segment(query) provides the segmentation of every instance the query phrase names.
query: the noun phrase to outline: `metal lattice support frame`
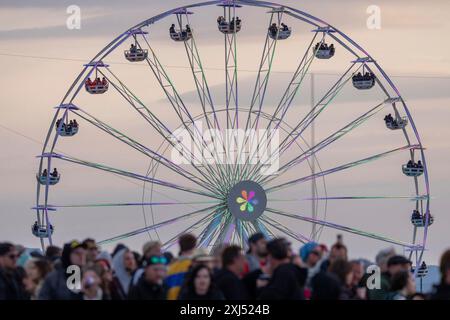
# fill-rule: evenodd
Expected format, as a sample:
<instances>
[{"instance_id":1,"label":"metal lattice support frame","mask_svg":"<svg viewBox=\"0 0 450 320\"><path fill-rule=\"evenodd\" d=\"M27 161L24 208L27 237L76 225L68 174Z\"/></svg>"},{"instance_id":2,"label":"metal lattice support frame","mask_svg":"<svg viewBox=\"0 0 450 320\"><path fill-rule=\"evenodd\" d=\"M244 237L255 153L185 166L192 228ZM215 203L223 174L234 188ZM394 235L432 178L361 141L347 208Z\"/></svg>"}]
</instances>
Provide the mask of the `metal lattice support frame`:
<instances>
[{"instance_id":1,"label":"metal lattice support frame","mask_svg":"<svg viewBox=\"0 0 450 320\"><path fill-rule=\"evenodd\" d=\"M194 209L173 218L106 239L100 243L107 243L158 229L193 218L197 219L184 228L185 232L202 229L199 233L200 245L212 247L234 240L244 245L250 233L260 231L270 238L280 232L300 242L310 241L310 237L304 236L277 221L277 216L350 233L401 246L408 251L410 258L414 257L416 266L422 261L430 223L430 190L426 158L420 137L410 112L398 89L373 57L359 45L341 31L322 20L295 8L265 1L241 0L225 0L221 1L207 1L173 9L141 22L120 35L104 47L82 70L70 87L57 108L46 137L42 152L39 156L39 175L45 169L50 173L55 161L63 161L148 183L155 186L190 194L200 198L188 202L173 200L162 202L104 203L61 205L49 203L50 179L48 175L43 184L38 182L35 209L37 223L46 227L48 237L39 239L44 249L47 238L49 245L53 243L50 213L61 208L116 207L139 206L153 208L164 206L184 206L205 205L202 209ZM195 118L185 104L147 37L144 28L149 28L155 23L174 15L181 31L185 22L190 26L189 15L197 8L217 5L222 7L225 20L229 23L237 18L236 11L243 6L268 9L271 14L269 25L274 22L280 26L283 16L309 24L313 29L313 36L294 73L272 115L264 115L267 129L276 129L282 127L291 110L295 99L314 61L317 50L313 50L314 42L324 43L327 39L333 41L355 58L340 77L312 107L310 111L292 127L284 128L287 133L276 153L281 154L299 144L306 130L328 110L335 99L361 68L377 75L376 83L384 95L384 99L338 130L317 143L308 146L294 157L284 162L276 176L262 176L260 171L264 163L252 165L248 162L234 166L198 165L204 159L204 155L189 154L192 160L188 169L176 164L157 149L149 147L87 112L74 103L84 86L85 81L93 75L101 74L125 102L152 127L167 146L175 146L174 141L170 138L176 128L169 128L103 61L129 39L133 40L137 48L149 50L145 62L162 90L176 117L191 137L201 137L196 147L208 149L211 153L223 150L210 149L195 124ZM274 207L276 203L272 198L264 216L252 222L242 221L234 217L225 203L226 195L230 187L241 179L256 181L263 186L268 195L279 190L294 187L302 183L373 162L390 155L407 151L411 160L421 159L423 164L423 178L413 176L415 196L355 196L313 197L310 201L381 199L395 198L415 201L415 208L423 213L425 220L422 238L419 239L418 227L414 226L412 239L410 243L315 218L299 213L289 213ZM239 114L246 116L245 128L258 128L262 122L265 95L276 53L278 35L273 39L267 33L249 110L239 107L237 39L237 32L235 27L232 33L224 33L225 73L225 101L226 123L222 124L212 97L193 30L192 36L183 43L197 93L208 128L222 129L239 128ZM153 164L150 176L70 156L55 149L60 136L54 130L57 119L63 119L56 130L60 130L72 114L107 135L149 158ZM407 144L390 150L324 170L320 168L315 155L373 118L387 106L392 108L396 117L406 116L410 130L405 127L401 128ZM296 176L294 171L300 164L313 162L319 166L319 170L301 177ZM177 175L182 183L155 177L159 165ZM166 248L175 242L175 236L163 242ZM289 174L289 181L279 182L280 176ZM230 157L227 150L223 149L226 157Z\"/></svg>"},{"instance_id":2,"label":"metal lattice support frame","mask_svg":"<svg viewBox=\"0 0 450 320\"><path fill-rule=\"evenodd\" d=\"M235 27L232 33L225 33L224 36L225 60L225 105L227 109L227 127L235 128L239 126L238 111L239 102L238 99L238 89L237 42L237 32ZM235 0L222 4L224 17L227 23L229 24L237 19L236 8L240 7ZM233 111L228 110L231 108L235 112L233 117Z\"/></svg>"}]
</instances>

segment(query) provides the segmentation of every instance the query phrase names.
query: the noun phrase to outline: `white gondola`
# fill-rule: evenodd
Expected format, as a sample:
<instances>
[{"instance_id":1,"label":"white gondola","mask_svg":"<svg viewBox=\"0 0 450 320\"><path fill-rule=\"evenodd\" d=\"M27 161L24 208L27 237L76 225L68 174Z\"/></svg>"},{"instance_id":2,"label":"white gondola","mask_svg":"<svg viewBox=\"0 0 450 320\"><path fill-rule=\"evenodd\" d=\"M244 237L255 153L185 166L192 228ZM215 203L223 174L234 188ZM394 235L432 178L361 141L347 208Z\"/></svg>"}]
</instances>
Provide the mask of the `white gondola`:
<instances>
[{"instance_id":1,"label":"white gondola","mask_svg":"<svg viewBox=\"0 0 450 320\"><path fill-rule=\"evenodd\" d=\"M48 174L49 185L53 185L57 184L60 180L60 174L56 175L58 176L53 176L51 173L49 176ZM39 175L39 173L36 177L40 184L42 185L46 185L47 183L47 175Z\"/></svg>"},{"instance_id":2,"label":"white gondola","mask_svg":"<svg viewBox=\"0 0 450 320\"><path fill-rule=\"evenodd\" d=\"M171 39L178 42L179 41L186 41L192 38L192 31L191 29L187 30L188 29L184 29L181 31L174 31L176 32L170 31L170 35Z\"/></svg>"},{"instance_id":3,"label":"white gondola","mask_svg":"<svg viewBox=\"0 0 450 320\"><path fill-rule=\"evenodd\" d=\"M425 277L428 273L428 268L424 260L419 268L418 267L417 273L417 277L420 278Z\"/></svg>"},{"instance_id":4,"label":"white gondola","mask_svg":"<svg viewBox=\"0 0 450 320\"><path fill-rule=\"evenodd\" d=\"M221 22L218 21L218 27L219 31L225 34L230 34L236 32L236 33L240 31L242 26L242 24L241 20L235 20L238 22L234 23L233 21L229 22L228 22L224 20L219 21Z\"/></svg>"},{"instance_id":5,"label":"white gondola","mask_svg":"<svg viewBox=\"0 0 450 320\"><path fill-rule=\"evenodd\" d=\"M316 58L321 59L329 59L333 57L335 53L335 49L333 44L329 46L324 43L323 44L317 43L315 47L313 49Z\"/></svg>"},{"instance_id":6,"label":"white gondola","mask_svg":"<svg viewBox=\"0 0 450 320\"><path fill-rule=\"evenodd\" d=\"M49 225L49 228L46 227L48 226L42 225L38 225L36 222L31 228L33 235L39 238L48 238L50 234L51 235L52 235L54 231L54 229L53 225Z\"/></svg>"},{"instance_id":7,"label":"white gondola","mask_svg":"<svg viewBox=\"0 0 450 320\"><path fill-rule=\"evenodd\" d=\"M278 32L278 33L273 30L271 30L270 27L268 33L270 38L274 40L284 40L290 37L292 32L291 28L284 29L280 29Z\"/></svg>"},{"instance_id":8,"label":"white gondola","mask_svg":"<svg viewBox=\"0 0 450 320\"><path fill-rule=\"evenodd\" d=\"M416 177L420 176L424 173L424 169L423 166L417 166L413 167L405 165L403 165L402 168L403 173L407 176L412 177Z\"/></svg>"},{"instance_id":9,"label":"white gondola","mask_svg":"<svg viewBox=\"0 0 450 320\"><path fill-rule=\"evenodd\" d=\"M416 210L414 210L412 215L411 218L411 222L414 226L419 227L424 227L426 223L426 215L422 215ZM434 221L434 217L430 215L429 218L428 225L430 226Z\"/></svg>"},{"instance_id":10,"label":"white gondola","mask_svg":"<svg viewBox=\"0 0 450 320\"><path fill-rule=\"evenodd\" d=\"M367 74L363 75L354 75L352 78L353 85L356 89L363 90L371 89L375 84L375 75L373 74Z\"/></svg>"},{"instance_id":11,"label":"white gondola","mask_svg":"<svg viewBox=\"0 0 450 320\"><path fill-rule=\"evenodd\" d=\"M108 89L109 83L106 81L105 83L99 82L101 83L94 83L90 84L86 82L85 85L85 90L91 94L101 94L105 93Z\"/></svg>"},{"instance_id":12,"label":"white gondola","mask_svg":"<svg viewBox=\"0 0 450 320\"><path fill-rule=\"evenodd\" d=\"M76 122L73 124L68 123L70 124L63 123L60 128L59 125L59 121L62 121L60 120L59 119L55 126L55 129L59 136L68 137L73 136L78 133L78 129L79 129L78 125Z\"/></svg>"},{"instance_id":13,"label":"white gondola","mask_svg":"<svg viewBox=\"0 0 450 320\"><path fill-rule=\"evenodd\" d=\"M139 62L145 60L148 56L148 50L144 49L136 49L134 50L128 50L124 51L124 55L127 60L131 62Z\"/></svg>"},{"instance_id":14,"label":"white gondola","mask_svg":"<svg viewBox=\"0 0 450 320\"><path fill-rule=\"evenodd\" d=\"M419 227L424 227L426 222L425 217L423 218L412 218L411 221L414 226ZM429 221L428 225L430 226L434 221L434 219L431 215Z\"/></svg>"},{"instance_id":15,"label":"white gondola","mask_svg":"<svg viewBox=\"0 0 450 320\"><path fill-rule=\"evenodd\" d=\"M403 117L395 119L392 121L386 121L386 127L391 130L395 130L402 129L406 127L408 123L408 121L407 117Z\"/></svg>"},{"instance_id":16,"label":"white gondola","mask_svg":"<svg viewBox=\"0 0 450 320\"><path fill-rule=\"evenodd\" d=\"M316 58L321 59L329 59L333 57L335 52L335 49L333 48L329 48L327 49L320 49L315 52L315 54Z\"/></svg>"}]
</instances>

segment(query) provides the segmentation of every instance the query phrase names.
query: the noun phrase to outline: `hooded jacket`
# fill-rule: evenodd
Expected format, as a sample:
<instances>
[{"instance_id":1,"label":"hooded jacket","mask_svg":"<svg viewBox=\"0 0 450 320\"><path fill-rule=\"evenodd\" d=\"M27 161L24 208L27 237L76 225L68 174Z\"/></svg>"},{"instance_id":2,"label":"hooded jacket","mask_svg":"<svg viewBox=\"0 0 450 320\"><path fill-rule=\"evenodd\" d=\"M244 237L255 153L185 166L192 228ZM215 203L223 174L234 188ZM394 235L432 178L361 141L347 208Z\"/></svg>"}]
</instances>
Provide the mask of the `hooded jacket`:
<instances>
[{"instance_id":1,"label":"hooded jacket","mask_svg":"<svg viewBox=\"0 0 450 320\"><path fill-rule=\"evenodd\" d=\"M125 298L128 294L132 277L133 276L129 273L124 264L124 255L128 250L127 248L123 248L116 253L113 258L112 263L112 267L114 271L114 282L121 286L119 289L121 297L122 296Z\"/></svg>"},{"instance_id":2,"label":"hooded jacket","mask_svg":"<svg viewBox=\"0 0 450 320\"><path fill-rule=\"evenodd\" d=\"M2 268L0 268L0 300L25 300L29 299L29 298L24 289L22 283L22 278L19 273L18 270L14 270L10 271Z\"/></svg>"},{"instance_id":3,"label":"hooded jacket","mask_svg":"<svg viewBox=\"0 0 450 320\"><path fill-rule=\"evenodd\" d=\"M78 293L70 290L67 285L67 279L71 274L66 272L67 268L71 265L70 256L73 250L70 245L70 243L64 245L60 264L56 266L55 270L48 274L43 284L38 296L38 300L78 300L79 298Z\"/></svg>"}]
</instances>

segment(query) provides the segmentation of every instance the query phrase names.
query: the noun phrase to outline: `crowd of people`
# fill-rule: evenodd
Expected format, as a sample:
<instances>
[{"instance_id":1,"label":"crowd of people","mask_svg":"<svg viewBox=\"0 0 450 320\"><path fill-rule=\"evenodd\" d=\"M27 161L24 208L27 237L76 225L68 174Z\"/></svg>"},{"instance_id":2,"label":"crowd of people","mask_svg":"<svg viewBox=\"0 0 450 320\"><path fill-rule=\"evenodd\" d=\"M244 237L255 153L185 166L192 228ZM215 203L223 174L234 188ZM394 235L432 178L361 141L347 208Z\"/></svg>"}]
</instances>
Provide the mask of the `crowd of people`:
<instances>
[{"instance_id":1,"label":"crowd of people","mask_svg":"<svg viewBox=\"0 0 450 320\"><path fill-rule=\"evenodd\" d=\"M381 250L375 257L375 264L381 272L377 287L368 285L372 276L367 267L372 263L362 259L349 260L347 247L340 236L329 249L325 244L310 242L303 245L298 252L294 252L291 244L285 238L266 239L262 233L256 233L248 238L248 249L245 253L241 247L233 244L224 244L213 247L211 252L198 247L197 237L192 234L183 234L178 238L179 254L175 256L169 252L164 252L160 241L151 241L144 244L141 252L134 251L123 244L117 244L112 252L101 250L95 240L89 238L81 242L74 240L61 247L49 246L44 253L7 242L0 243L0 300L220 300L397 300L450 299L450 249L444 252L440 260L441 282L435 285L433 291L426 294L416 292L415 280L411 270L411 261L395 252L394 247ZM78 285L69 286L76 270L80 270Z\"/></svg>"}]
</instances>

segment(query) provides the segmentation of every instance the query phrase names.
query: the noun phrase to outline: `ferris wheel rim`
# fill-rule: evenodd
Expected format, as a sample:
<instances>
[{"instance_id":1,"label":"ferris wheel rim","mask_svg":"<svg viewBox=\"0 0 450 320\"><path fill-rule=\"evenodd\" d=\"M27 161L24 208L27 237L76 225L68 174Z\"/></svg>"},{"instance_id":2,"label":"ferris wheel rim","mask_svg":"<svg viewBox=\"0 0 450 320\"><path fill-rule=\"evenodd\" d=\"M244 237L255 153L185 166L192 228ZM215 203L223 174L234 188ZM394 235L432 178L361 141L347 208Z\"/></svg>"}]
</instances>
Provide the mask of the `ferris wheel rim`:
<instances>
[{"instance_id":1,"label":"ferris wheel rim","mask_svg":"<svg viewBox=\"0 0 450 320\"><path fill-rule=\"evenodd\" d=\"M397 95L393 97L387 93L388 97L399 99L402 105L418 143L418 148L423 163L426 194L427 199L426 206L427 221L425 225L423 240L421 244L422 248L425 248L428 230L429 203L430 195L429 179L426 159L423 146L419 134L407 105L396 86L386 73L371 55L357 43L340 30L320 19L305 12L292 7L272 2L247 0L238 0L230 2L236 5L240 5L258 7L282 7L292 11L299 15L297 19L315 26L319 28L324 27L329 28L342 37L352 46L362 53L362 57L357 54L350 48L340 42L343 47L359 58L368 58L382 76L389 86ZM131 32L136 29L147 27L170 15L178 10L183 9L202 7L220 4L224 1L207 1L179 7L164 12L151 18L145 20L124 32L113 40L98 53L83 69L64 96L61 105L65 103L72 103L81 89L76 90L72 97L67 101L79 81L88 77L90 73L83 77L89 66L103 60L112 52L122 43L129 38ZM50 141L52 131L61 109L57 109L54 116L44 144L42 155L44 155ZM40 203L40 197L41 187L38 182L37 191L37 207ZM58 139L58 135L56 135L50 148L52 153L56 145ZM49 185L45 185L45 204L48 201ZM44 157L41 157L38 173L42 171L44 161ZM420 196L417 184L417 176L416 179L416 196ZM420 262L423 254L423 249L416 260ZM51 168L51 155L48 159L47 167ZM409 141L409 137L407 132L403 130L406 139ZM67 116L68 110L67 107L62 115ZM48 223L48 213L45 211L45 218ZM51 244L51 235L48 240ZM37 215L39 221L39 209Z\"/></svg>"}]
</instances>

